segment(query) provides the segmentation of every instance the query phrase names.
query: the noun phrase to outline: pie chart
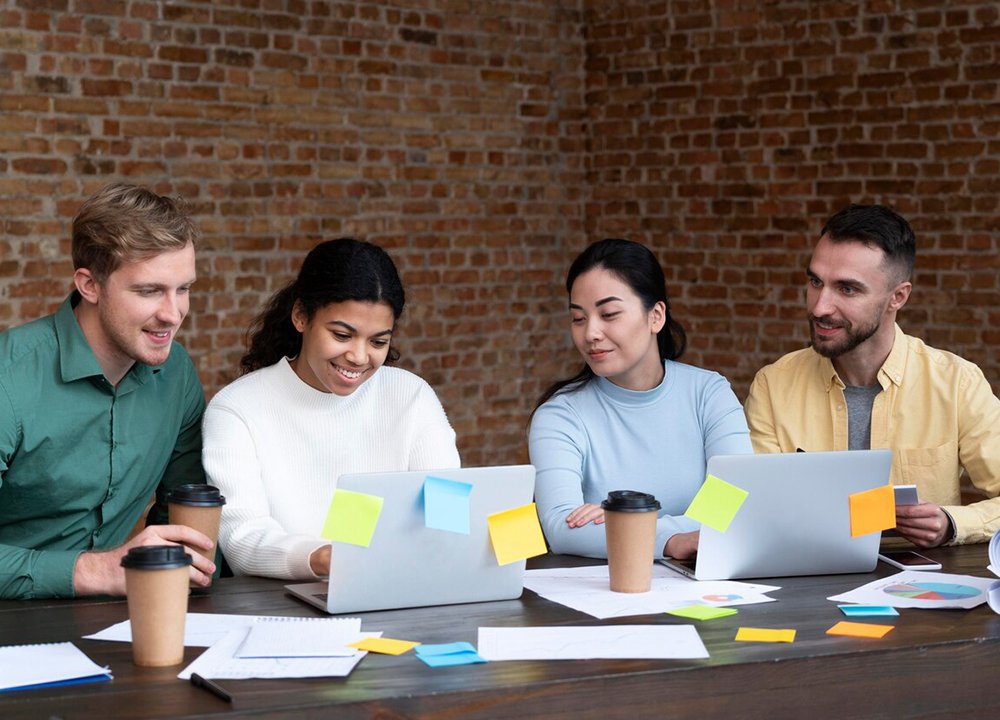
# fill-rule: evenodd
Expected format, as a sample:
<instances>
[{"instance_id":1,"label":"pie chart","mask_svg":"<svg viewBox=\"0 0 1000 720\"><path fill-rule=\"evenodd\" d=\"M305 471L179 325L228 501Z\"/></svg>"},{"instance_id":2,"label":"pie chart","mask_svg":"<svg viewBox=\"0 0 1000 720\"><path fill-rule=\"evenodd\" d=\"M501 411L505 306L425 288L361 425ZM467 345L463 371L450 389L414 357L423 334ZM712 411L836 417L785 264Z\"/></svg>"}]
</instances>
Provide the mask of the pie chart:
<instances>
[{"instance_id":1,"label":"pie chart","mask_svg":"<svg viewBox=\"0 0 1000 720\"><path fill-rule=\"evenodd\" d=\"M981 594L977 588L958 584L936 583L920 583L896 584L885 587L884 592L892 596L931 601L958 600L974 597Z\"/></svg>"},{"instance_id":2,"label":"pie chart","mask_svg":"<svg viewBox=\"0 0 1000 720\"><path fill-rule=\"evenodd\" d=\"M711 602L725 602L738 600L742 599L742 596L734 594L709 594L711 595L706 595L701 599Z\"/></svg>"}]
</instances>

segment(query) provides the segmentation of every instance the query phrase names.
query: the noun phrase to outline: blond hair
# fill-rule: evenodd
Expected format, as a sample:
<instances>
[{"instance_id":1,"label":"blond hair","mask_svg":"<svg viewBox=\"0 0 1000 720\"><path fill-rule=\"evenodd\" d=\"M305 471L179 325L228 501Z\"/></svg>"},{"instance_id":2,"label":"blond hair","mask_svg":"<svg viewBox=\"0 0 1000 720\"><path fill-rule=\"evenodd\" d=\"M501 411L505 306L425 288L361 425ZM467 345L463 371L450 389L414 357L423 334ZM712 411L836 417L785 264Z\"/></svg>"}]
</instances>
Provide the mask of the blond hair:
<instances>
[{"instance_id":1,"label":"blond hair","mask_svg":"<svg viewBox=\"0 0 1000 720\"><path fill-rule=\"evenodd\" d=\"M179 250L196 241L198 233L193 222L187 215L181 200L160 196L143 187L118 182L105 187L83 203L72 222L72 256L75 269L87 268L98 282L104 282L122 263L142 261L168 251Z\"/></svg>"}]
</instances>

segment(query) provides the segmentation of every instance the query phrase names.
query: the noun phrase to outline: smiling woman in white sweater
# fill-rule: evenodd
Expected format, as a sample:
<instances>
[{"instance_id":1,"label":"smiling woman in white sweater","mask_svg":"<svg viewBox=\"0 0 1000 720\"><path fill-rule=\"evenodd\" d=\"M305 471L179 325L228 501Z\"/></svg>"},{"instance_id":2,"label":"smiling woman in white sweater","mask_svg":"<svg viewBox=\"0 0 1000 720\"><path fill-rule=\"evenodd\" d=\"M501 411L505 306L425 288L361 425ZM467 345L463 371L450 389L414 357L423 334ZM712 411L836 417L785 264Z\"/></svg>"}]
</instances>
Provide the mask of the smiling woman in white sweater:
<instances>
[{"instance_id":1,"label":"smiling woman in white sweater","mask_svg":"<svg viewBox=\"0 0 1000 720\"><path fill-rule=\"evenodd\" d=\"M203 463L210 482L221 488L226 498L218 540L228 562L237 574L252 574L291 580L313 579L329 574L329 544L318 537L339 476L346 473L452 468L460 466L454 433L434 392L426 382L406 370L382 366L399 358L391 344L393 328L404 307L404 293L396 268L385 251L372 244L347 238L321 243L307 255L296 281L277 293L252 326L250 348L241 363L244 375L215 395L204 416Z\"/></svg>"}]
</instances>

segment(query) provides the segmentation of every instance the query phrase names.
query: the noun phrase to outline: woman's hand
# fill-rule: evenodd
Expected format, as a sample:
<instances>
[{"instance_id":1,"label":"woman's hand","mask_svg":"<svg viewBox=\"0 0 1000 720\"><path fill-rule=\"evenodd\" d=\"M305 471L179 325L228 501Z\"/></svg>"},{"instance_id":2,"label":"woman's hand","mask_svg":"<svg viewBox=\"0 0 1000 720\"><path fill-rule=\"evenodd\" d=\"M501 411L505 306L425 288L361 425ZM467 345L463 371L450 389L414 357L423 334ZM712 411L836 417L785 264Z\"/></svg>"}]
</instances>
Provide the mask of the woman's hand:
<instances>
[{"instance_id":1,"label":"woman's hand","mask_svg":"<svg viewBox=\"0 0 1000 720\"><path fill-rule=\"evenodd\" d=\"M664 555L680 560L688 559L694 557L697 553L699 537L699 531L675 534L668 540L664 548Z\"/></svg>"},{"instance_id":2,"label":"woman's hand","mask_svg":"<svg viewBox=\"0 0 1000 720\"><path fill-rule=\"evenodd\" d=\"M325 545L311 552L309 559L310 569L318 576L329 576L331 553L331 545Z\"/></svg>"},{"instance_id":3,"label":"woman's hand","mask_svg":"<svg viewBox=\"0 0 1000 720\"><path fill-rule=\"evenodd\" d=\"M604 522L604 511L599 505L587 503L580 506L573 510L566 518L566 522L570 528L581 527L592 521L596 526Z\"/></svg>"}]
</instances>

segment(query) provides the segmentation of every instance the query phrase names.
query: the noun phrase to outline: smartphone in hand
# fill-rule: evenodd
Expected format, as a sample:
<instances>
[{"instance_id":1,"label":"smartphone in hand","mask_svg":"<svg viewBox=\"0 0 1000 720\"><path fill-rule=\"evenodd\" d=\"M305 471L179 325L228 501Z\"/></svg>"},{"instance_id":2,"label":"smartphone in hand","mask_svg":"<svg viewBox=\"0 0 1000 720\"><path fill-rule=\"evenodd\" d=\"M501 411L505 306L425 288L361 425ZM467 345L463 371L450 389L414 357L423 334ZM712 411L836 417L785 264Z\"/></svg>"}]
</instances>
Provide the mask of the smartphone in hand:
<instances>
[{"instance_id":1,"label":"smartphone in hand","mask_svg":"<svg viewBox=\"0 0 1000 720\"><path fill-rule=\"evenodd\" d=\"M898 568L912 570L941 570L941 564L915 552L911 551L887 551L878 555L879 560Z\"/></svg>"}]
</instances>

